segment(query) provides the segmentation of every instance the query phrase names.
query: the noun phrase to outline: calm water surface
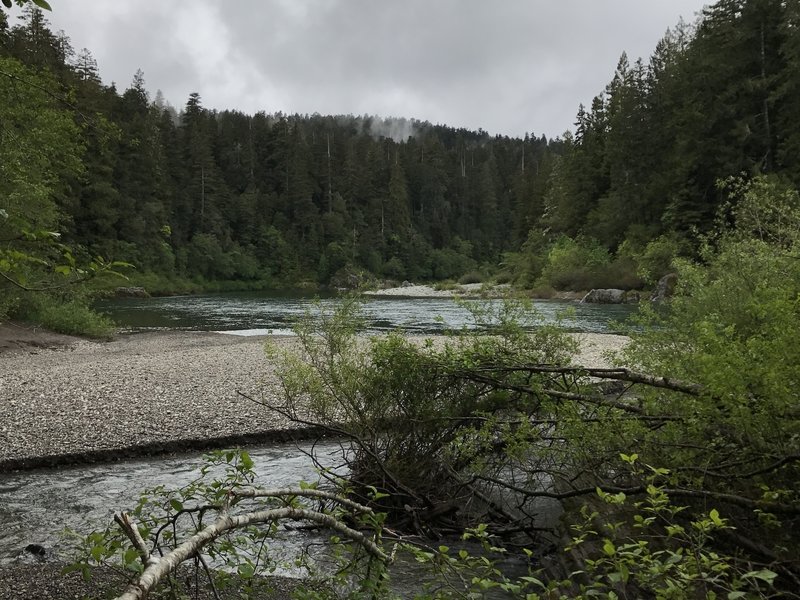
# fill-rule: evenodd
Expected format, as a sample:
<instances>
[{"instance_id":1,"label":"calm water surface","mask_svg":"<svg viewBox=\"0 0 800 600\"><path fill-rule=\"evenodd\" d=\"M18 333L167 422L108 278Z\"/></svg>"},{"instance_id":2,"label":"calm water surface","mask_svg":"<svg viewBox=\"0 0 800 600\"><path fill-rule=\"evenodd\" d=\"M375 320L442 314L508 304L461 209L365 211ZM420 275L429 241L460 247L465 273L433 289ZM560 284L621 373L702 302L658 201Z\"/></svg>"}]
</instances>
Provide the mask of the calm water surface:
<instances>
[{"instance_id":1,"label":"calm water surface","mask_svg":"<svg viewBox=\"0 0 800 600\"><path fill-rule=\"evenodd\" d=\"M107 313L126 331L168 330L188 330L217 331L249 335L265 334L290 335L294 323L308 312L317 312L316 301L323 310L331 310L338 300L334 297L315 298L291 293L237 292L227 293L157 298L130 298L105 300L98 303L98 309ZM440 333L446 329L475 326L470 311L450 298L427 298L367 297L362 308L367 331L378 332L401 328L413 333ZM618 332L618 325L636 311L635 305L601 305L562 301L535 300L532 307L540 322L551 323L562 317L564 327L574 331L605 333ZM498 307L501 301L493 300L488 303ZM536 317L531 315L530 324L535 325Z\"/></svg>"}]
</instances>

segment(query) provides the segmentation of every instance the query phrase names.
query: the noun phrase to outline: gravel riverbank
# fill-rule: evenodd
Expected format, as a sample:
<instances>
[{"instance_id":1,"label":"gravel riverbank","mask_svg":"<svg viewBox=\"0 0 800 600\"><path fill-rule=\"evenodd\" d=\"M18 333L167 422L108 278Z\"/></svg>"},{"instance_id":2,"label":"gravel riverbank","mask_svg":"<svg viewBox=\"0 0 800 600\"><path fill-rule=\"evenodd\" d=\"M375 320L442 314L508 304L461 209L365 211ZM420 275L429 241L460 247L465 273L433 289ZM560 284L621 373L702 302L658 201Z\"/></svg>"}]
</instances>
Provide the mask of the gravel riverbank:
<instances>
[{"instance_id":1,"label":"gravel riverbank","mask_svg":"<svg viewBox=\"0 0 800 600\"><path fill-rule=\"evenodd\" d=\"M54 347L25 344L0 351L0 471L37 465L92 460L111 460L129 455L190 448L212 438L231 445L283 439L292 425L284 418L237 394L238 390L257 399L275 397L277 386L274 367L264 355L265 337L246 337L206 332L157 332L121 336L108 343L61 337ZM603 351L620 349L627 339L621 335L577 334L582 346L581 364L596 366L604 364ZM271 338L278 346L296 343L293 337Z\"/></svg>"},{"instance_id":2,"label":"gravel riverbank","mask_svg":"<svg viewBox=\"0 0 800 600\"><path fill-rule=\"evenodd\" d=\"M290 426L283 418L239 395L237 390L259 399L275 381L273 368L265 358L262 339L202 332L160 332L121 336L110 343L73 339L70 343L50 348L28 347L4 351L0 357L0 466L28 466L20 461L42 458L97 453L113 458L113 451L135 447L147 447L156 452L162 445L165 450L178 441L258 435L282 430ZM277 344L293 343L291 338L275 338Z\"/></svg>"}]
</instances>

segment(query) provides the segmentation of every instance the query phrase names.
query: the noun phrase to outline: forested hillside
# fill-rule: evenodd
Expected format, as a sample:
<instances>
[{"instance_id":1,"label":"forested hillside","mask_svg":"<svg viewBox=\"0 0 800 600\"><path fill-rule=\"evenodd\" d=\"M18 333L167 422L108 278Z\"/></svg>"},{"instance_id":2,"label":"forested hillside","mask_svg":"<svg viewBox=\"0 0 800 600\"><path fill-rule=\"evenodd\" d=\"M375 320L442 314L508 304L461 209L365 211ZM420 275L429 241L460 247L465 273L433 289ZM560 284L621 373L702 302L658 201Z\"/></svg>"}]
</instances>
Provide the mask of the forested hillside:
<instances>
[{"instance_id":1,"label":"forested hillside","mask_svg":"<svg viewBox=\"0 0 800 600\"><path fill-rule=\"evenodd\" d=\"M17 283L46 279L55 268L65 272L97 258L135 264L135 278L151 272L168 279L249 281L254 286L293 285L302 282L325 284L345 267L383 278L421 280L498 275L528 286L575 289L605 285L635 288L667 271L672 256L694 253L698 233L710 230L728 196L718 182L730 176L774 174L793 186L800 184L800 11L797 0L722 0L706 10L697 24L678 23L657 45L651 59L632 63L623 55L608 86L588 106L578 108L575 130L553 139L532 134L516 139L415 121L364 116L291 115L208 110L195 92L178 111L147 90L144 74L138 71L125 89L104 85L89 49L75 50L64 33L52 33L43 13L29 5L17 24L0 11L0 115L1 123L0 270ZM58 247L43 232L60 232Z\"/></svg>"}]
</instances>

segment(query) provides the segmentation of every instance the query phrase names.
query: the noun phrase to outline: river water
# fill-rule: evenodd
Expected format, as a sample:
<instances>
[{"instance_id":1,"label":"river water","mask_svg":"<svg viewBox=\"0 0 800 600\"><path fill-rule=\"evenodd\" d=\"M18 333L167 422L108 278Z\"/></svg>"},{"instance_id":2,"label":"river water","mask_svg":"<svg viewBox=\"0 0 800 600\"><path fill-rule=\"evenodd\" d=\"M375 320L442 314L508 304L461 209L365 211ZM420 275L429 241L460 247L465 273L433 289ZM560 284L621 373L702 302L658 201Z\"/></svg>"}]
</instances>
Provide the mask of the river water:
<instances>
[{"instance_id":1,"label":"river water","mask_svg":"<svg viewBox=\"0 0 800 600\"><path fill-rule=\"evenodd\" d=\"M130 331L145 331L154 329L220 331L245 335L273 334L278 335L291 335L294 323L309 311L313 311L316 301L323 309L330 310L338 300L332 296L317 298L292 292L237 292L191 296L111 299L99 302L97 308L108 314L124 329ZM412 333L435 334L447 329L456 329L473 324L472 314L464 305L448 298L365 297L362 310L367 332L378 332L402 328ZM610 333L619 331L616 323L623 321L636 311L635 305L613 305L583 304L567 301L533 300L533 312L540 322L553 323L560 319L566 328L575 331L599 333ZM489 300L488 305L497 307L501 301Z\"/></svg>"},{"instance_id":2,"label":"river water","mask_svg":"<svg viewBox=\"0 0 800 600\"><path fill-rule=\"evenodd\" d=\"M57 469L42 469L13 473L0 473L0 565L20 557L28 544L38 544L59 553L65 545L61 533L66 528L85 534L112 524L113 513L134 508L143 489L162 485L169 489L176 489L198 478L205 462L199 453L179 456ZM253 460L260 484L264 487L297 487L300 481L313 482L319 478L309 454L311 446L303 448L290 444L277 444L264 448L252 448L247 451ZM314 446L315 457L324 465L334 467L341 461L341 450L339 444L329 443ZM282 552L289 555L308 539L306 534L283 532ZM219 476L223 472L210 470L210 476Z\"/></svg>"}]
</instances>

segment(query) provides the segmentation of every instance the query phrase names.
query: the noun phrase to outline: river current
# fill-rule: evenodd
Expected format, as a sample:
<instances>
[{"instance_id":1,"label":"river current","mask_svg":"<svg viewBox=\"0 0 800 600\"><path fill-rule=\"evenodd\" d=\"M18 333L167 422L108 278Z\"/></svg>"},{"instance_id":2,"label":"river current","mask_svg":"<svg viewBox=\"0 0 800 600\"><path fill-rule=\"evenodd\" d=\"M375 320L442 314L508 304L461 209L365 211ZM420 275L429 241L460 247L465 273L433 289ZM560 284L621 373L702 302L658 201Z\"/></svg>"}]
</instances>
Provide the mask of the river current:
<instances>
[{"instance_id":1,"label":"river current","mask_svg":"<svg viewBox=\"0 0 800 600\"><path fill-rule=\"evenodd\" d=\"M314 313L317 307L330 311L339 299L331 296L316 298L291 292L237 292L227 293L155 298L134 298L112 299L99 302L97 307L111 316L126 331L168 330L188 330L219 331L244 335L291 335L293 325L308 312ZM401 328L411 333L432 334L473 325L472 314L465 304L446 298L364 297L362 309L366 332L380 332ZM618 325L637 310L633 305L604 305L552 300L533 300L530 322L551 323L560 321L568 330L597 333L616 333ZM501 300L488 300L488 306L497 308Z\"/></svg>"}]
</instances>

